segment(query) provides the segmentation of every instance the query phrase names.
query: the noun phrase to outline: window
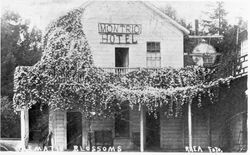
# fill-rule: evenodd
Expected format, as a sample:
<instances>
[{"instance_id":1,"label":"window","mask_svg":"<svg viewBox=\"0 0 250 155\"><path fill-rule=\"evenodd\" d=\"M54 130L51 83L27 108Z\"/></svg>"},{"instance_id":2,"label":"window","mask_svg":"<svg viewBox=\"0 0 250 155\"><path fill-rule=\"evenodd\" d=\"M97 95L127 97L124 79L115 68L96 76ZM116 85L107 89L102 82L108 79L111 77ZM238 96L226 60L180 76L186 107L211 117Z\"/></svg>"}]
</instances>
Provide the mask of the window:
<instances>
[{"instance_id":1,"label":"window","mask_svg":"<svg viewBox=\"0 0 250 155\"><path fill-rule=\"evenodd\" d=\"M147 42L147 67L161 67L161 61L160 46L160 42Z\"/></svg>"},{"instance_id":2,"label":"window","mask_svg":"<svg viewBox=\"0 0 250 155\"><path fill-rule=\"evenodd\" d=\"M128 102L124 102L122 103L121 104L121 109L117 110L115 116L115 137L129 137L129 106Z\"/></svg>"}]
</instances>

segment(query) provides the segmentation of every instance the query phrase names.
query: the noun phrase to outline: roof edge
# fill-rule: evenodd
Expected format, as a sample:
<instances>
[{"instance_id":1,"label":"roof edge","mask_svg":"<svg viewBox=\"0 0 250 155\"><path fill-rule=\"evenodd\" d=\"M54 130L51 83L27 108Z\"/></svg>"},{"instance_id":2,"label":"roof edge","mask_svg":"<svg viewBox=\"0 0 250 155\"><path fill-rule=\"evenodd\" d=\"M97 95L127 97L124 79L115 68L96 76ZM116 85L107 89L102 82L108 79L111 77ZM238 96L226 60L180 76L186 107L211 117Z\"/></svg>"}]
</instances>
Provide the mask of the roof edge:
<instances>
[{"instance_id":1,"label":"roof edge","mask_svg":"<svg viewBox=\"0 0 250 155\"><path fill-rule=\"evenodd\" d=\"M166 19L174 26L183 32L183 33L187 35L191 32L188 29L184 27L174 20L172 19L161 11L158 9L160 8L158 8L151 3L146 1L138 0L137 1L143 4L150 9L154 11L159 15ZM90 0L89 0L85 2L79 7L81 8L85 8L92 3L96 1Z\"/></svg>"},{"instance_id":2,"label":"roof edge","mask_svg":"<svg viewBox=\"0 0 250 155\"><path fill-rule=\"evenodd\" d=\"M154 11L161 16L169 21L170 21L171 25L172 24L180 30L185 34L187 35L191 32L186 28L184 27L174 20L172 19L161 11L158 9L160 8L158 8L151 3L146 1L142 1L140 0L140 2L144 4L146 6Z\"/></svg>"},{"instance_id":3,"label":"roof edge","mask_svg":"<svg viewBox=\"0 0 250 155\"><path fill-rule=\"evenodd\" d=\"M96 2L92 0L88 0L85 2L81 5L80 4L80 8L84 9L89 5L94 2Z\"/></svg>"}]
</instances>

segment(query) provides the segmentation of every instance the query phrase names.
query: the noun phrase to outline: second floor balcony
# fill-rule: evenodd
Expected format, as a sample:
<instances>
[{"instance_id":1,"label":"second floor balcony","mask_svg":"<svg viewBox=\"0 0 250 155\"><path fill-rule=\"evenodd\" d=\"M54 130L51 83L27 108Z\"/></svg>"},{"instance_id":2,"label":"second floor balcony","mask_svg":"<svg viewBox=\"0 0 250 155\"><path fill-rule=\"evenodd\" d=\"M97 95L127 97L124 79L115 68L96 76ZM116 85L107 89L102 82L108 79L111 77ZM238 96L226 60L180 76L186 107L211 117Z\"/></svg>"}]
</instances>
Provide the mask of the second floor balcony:
<instances>
[{"instance_id":1,"label":"second floor balcony","mask_svg":"<svg viewBox=\"0 0 250 155\"><path fill-rule=\"evenodd\" d=\"M216 69L212 76L215 77L219 78L232 76L237 77L246 76L248 72L248 67L247 63L248 59L248 55L243 55L245 56L241 56L236 59L229 60L226 64L223 64L219 63L208 68ZM78 70L73 70L69 71L59 70L56 68L52 68L54 69L50 69L49 73L52 77L53 76L57 75L57 79L62 82L66 81L70 79L73 79L79 82L80 82L85 79L83 78L86 71L88 71L88 68L84 68L86 69L80 71ZM98 68L106 72L118 74L116 75L123 75L133 71L145 70L158 71L156 70L167 69L164 67L156 67L152 68L148 67L102 67L100 66L96 68Z\"/></svg>"},{"instance_id":2,"label":"second floor balcony","mask_svg":"<svg viewBox=\"0 0 250 155\"><path fill-rule=\"evenodd\" d=\"M246 76L248 73L248 54L244 54L246 55L239 56L236 58L229 59L227 63L226 64L220 64L217 66L220 67L220 66L221 65L220 71L222 75L223 73L224 75L225 76L232 76L237 77Z\"/></svg>"},{"instance_id":3,"label":"second floor balcony","mask_svg":"<svg viewBox=\"0 0 250 155\"><path fill-rule=\"evenodd\" d=\"M143 68L139 67L131 67L133 68L129 67L99 67L102 69L107 72L115 73L121 75L128 73L132 71L137 71ZM151 67L146 67L148 68L144 68L142 69L151 70L158 70L163 69L158 67L153 68Z\"/></svg>"},{"instance_id":4,"label":"second floor balcony","mask_svg":"<svg viewBox=\"0 0 250 155\"><path fill-rule=\"evenodd\" d=\"M238 77L247 75L248 71L248 54L242 56L240 56L236 58L229 60L227 64L224 66L223 67L220 63L215 66L217 67L222 67L219 69L220 74L223 74L223 76L231 76ZM105 71L115 73L121 75L125 74L132 71L137 71L143 68L137 67L103 67L99 67ZM147 67L142 69L151 70L156 70L163 69L158 67L153 68Z\"/></svg>"}]
</instances>

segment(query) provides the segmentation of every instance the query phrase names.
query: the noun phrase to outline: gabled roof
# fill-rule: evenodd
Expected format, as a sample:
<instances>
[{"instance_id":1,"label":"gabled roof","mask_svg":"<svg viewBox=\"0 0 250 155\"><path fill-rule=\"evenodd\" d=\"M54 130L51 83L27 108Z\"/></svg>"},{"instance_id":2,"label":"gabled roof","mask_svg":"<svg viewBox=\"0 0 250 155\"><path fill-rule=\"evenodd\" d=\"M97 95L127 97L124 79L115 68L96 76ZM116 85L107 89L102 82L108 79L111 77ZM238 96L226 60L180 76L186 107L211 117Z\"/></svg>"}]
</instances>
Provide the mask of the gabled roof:
<instances>
[{"instance_id":1,"label":"gabled roof","mask_svg":"<svg viewBox=\"0 0 250 155\"><path fill-rule=\"evenodd\" d=\"M177 22L165 14L151 3L149 2L139 0L137 1L141 3L150 9L155 12L160 16L165 19L178 29L182 31L185 34L189 34L189 30L181 25ZM96 2L94 1L88 0L90 1L88 1L81 5L81 8L85 8L93 2Z\"/></svg>"},{"instance_id":2,"label":"gabled roof","mask_svg":"<svg viewBox=\"0 0 250 155\"><path fill-rule=\"evenodd\" d=\"M181 25L177 22L165 14L155 6L151 3L149 2L143 1L139 1L142 3L147 6L147 7L151 9L155 12L160 16L164 18L177 28L183 32L185 34L189 34L189 30Z\"/></svg>"}]
</instances>

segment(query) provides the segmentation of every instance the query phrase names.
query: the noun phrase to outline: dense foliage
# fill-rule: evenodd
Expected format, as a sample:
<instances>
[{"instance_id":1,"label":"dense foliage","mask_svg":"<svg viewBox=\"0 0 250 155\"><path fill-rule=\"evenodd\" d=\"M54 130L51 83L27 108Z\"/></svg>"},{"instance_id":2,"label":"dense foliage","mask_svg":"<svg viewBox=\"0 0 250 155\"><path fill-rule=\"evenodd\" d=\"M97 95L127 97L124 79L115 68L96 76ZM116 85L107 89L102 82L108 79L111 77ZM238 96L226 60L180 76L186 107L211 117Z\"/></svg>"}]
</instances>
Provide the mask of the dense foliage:
<instances>
[{"instance_id":1,"label":"dense foliage","mask_svg":"<svg viewBox=\"0 0 250 155\"><path fill-rule=\"evenodd\" d=\"M20 113L14 113L14 108L13 110L12 102L5 96L6 97L1 97L1 109L0 107L1 113L1 134L0 132L1 138L20 138L21 136L20 116Z\"/></svg>"},{"instance_id":2,"label":"dense foliage","mask_svg":"<svg viewBox=\"0 0 250 155\"><path fill-rule=\"evenodd\" d=\"M48 104L51 109L78 110L82 112L87 117L106 117L113 116L115 109L119 108L123 101L128 100L131 108L135 106L145 106L148 112L152 112L157 111L160 107L169 116L175 116L177 117L181 115L182 106L186 103L192 102L193 98L198 97L199 102L197 106L202 106L202 96L209 96L212 103L216 95L216 88L221 84L229 84L232 78L212 80L211 71L204 68L192 66L179 69L168 68L156 69L152 69L140 68L136 71L121 75L115 73L107 72L100 68L96 68L94 65L91 52L84 33L81 21L81 16L84 10L77 9L60 18L55 22L50 25L44 39L45 49L42 59L32 67L17 67L15 73L15 85L14 106L20 108L26 106L29 108L34 104L38 102L44 104Z\"/></svg>"}]
</instances>

